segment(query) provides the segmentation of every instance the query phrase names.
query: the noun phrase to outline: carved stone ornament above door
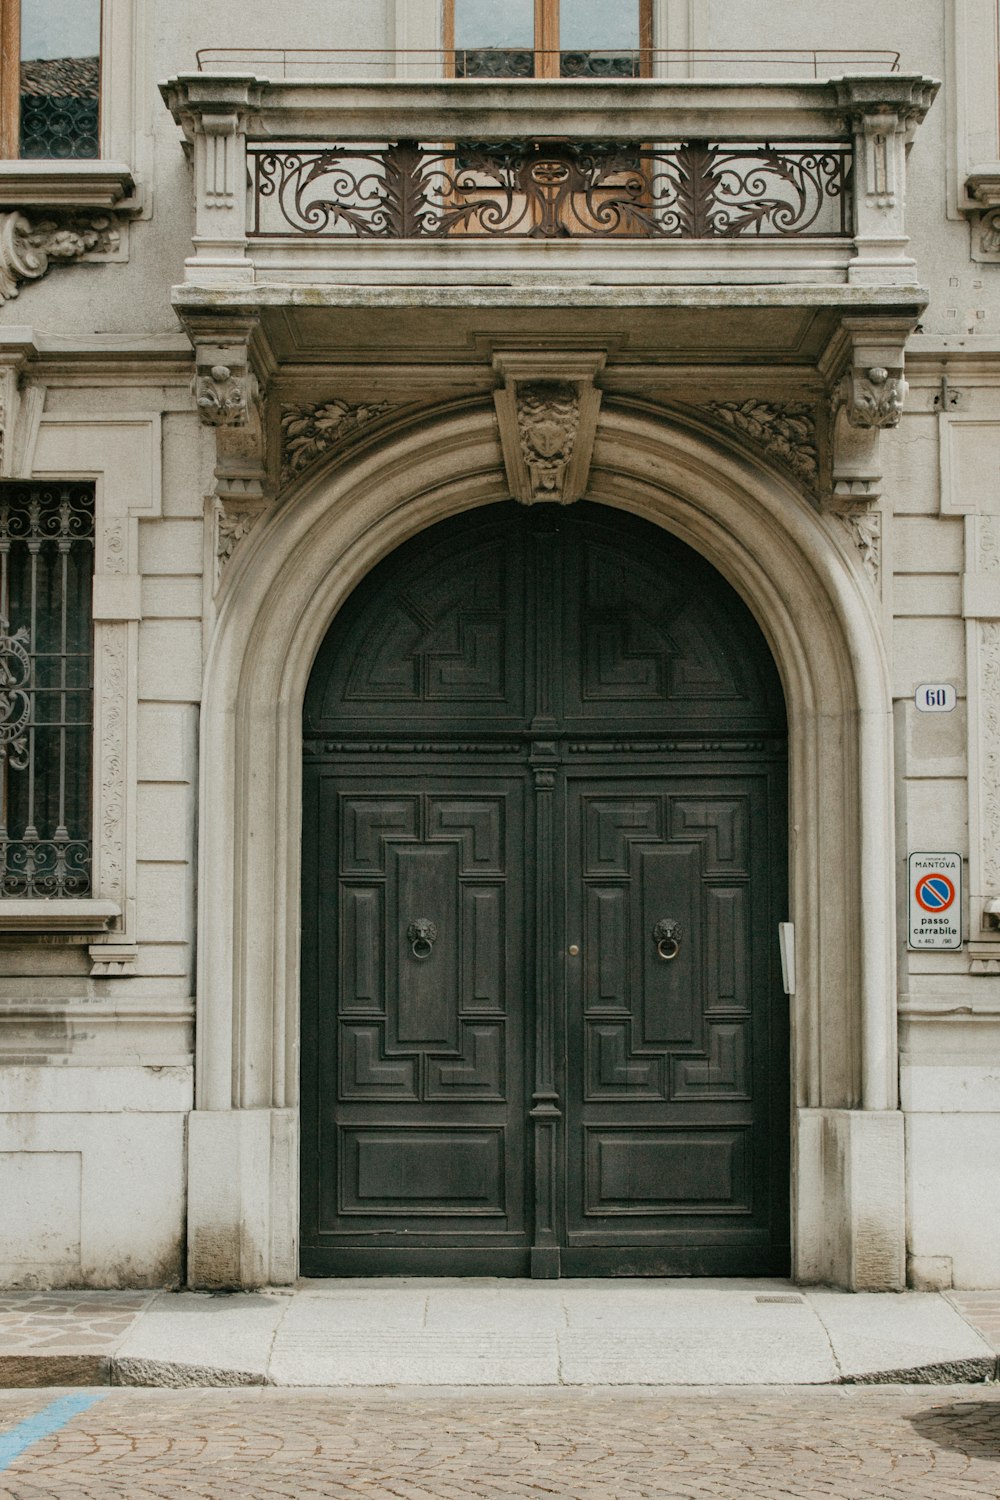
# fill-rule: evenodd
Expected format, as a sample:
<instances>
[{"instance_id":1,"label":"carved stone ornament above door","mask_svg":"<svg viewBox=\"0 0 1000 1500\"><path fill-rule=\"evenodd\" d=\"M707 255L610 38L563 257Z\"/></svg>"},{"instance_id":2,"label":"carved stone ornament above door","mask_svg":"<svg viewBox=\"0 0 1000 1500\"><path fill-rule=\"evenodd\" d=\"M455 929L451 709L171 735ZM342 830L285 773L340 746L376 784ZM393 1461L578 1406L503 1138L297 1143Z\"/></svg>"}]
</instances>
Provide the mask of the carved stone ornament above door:
<instances>
[{"instance_id":1,"label":"carved stone ornament above door","mask_svg":"<svg viewBox=\"0 0 1000 1500\"><path fill-rule=\"evenodd\" d=\"M601 396L593 381L605 363L605 352L541 353L534 351L501 351L494 355L493 366L505 383L494 394L507 477L513 498L526 505L544 501L568 504L583 497L587 487Z\"/></svg>"}]
</instances>

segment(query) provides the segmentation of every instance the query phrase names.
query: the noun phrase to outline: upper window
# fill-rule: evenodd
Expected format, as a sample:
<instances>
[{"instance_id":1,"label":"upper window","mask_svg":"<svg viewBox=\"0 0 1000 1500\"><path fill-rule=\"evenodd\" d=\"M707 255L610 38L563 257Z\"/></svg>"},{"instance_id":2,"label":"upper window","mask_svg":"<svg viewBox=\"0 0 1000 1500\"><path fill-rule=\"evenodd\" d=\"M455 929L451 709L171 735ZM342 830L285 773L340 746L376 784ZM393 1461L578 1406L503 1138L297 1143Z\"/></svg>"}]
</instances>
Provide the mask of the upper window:
<instances>
[{"instance_id":1,"label":"upper window","mask_svg":"<svg viewBox=\"0 0 1000 1500\"><path fill-rule=\"evenodd\" d=\"M502 6L494 0L446 0L446 43L456 77L548 78L563 77L626 78L648 75L652 37L651 0L627 0L612 6L605 0L506 0Z\"/></svg>"},{"instance_id":2,"label":"upper window","mask_svg":"<svg viewBox=\"0 0 1000 1500\"><path fill-rule=\"evenodd\" d=\"M100 155L100 49L102 0L0 0L0 41L4 64L0 77L0 155L10 158L69 160L95 158Z\"/></svg>"}]
</instances>

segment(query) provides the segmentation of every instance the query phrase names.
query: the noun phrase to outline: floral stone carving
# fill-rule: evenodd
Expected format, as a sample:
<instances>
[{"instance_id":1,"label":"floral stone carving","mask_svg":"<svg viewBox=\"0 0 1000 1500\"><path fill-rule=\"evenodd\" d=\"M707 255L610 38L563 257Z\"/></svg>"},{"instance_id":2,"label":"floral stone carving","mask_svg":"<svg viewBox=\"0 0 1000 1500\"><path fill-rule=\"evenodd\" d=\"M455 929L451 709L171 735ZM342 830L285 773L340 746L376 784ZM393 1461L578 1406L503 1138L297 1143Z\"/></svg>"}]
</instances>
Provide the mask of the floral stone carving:
<instances>
[{"instance_id":1,"label":"floral stone carving","mask_svg":"<svg viewBox=\"0 0 1000 1500\"><path fill-rule=\"evenodd\" d=\"M89 255L109 254L118 247L120 236L112 218L105 214L56 215L34 223L24 213L0 213L0 302L17 297L22 282L40 279L54 264L72 264Z\"/></svg>"},{"instance_id":2,"label":"floral stone carving","mask_svg":"<svg viewBox=\"0 0 1000 1500\"><path fill-rule=\"evenodd\" d=\"M251 372L245 368L235 368L218 362L195 376L194 395L202 421L211 426L242 426L247 422L250 406L256 395L256 383Z\"/></svg>"},{"instance_id":3,"label":"floral stone carving","mask_svg":"<svg viewBox=\"0 0 1000 1500\"><path fill-rule=\"evenodd\" d=\"M816 419L814 407L806 402L772 403L752 399L742 402L709 402L705 409L759 446L771 457L782 463L810 490L817 488L819 471L816 438Z\"/></svg>"},{"instance_id":4,"label":"floral stone carving","mask_svg":"<svg viewBox=\"0 0 1000 1500\"><path fill-rule=\"evenodd\" d=\"M374 402L349 403L339 398L313 405L303 404L283 406L281 413L282 447L281 480L283 484L290 482L335 446L355 435L371 422L397 408L398 403Z\"/></svg>"},{"instance_id":5,"label":"floral stone carving","mask_svg":"<svg viewBox=\"0 0 1000 1500\"><path fill-rule=\"evenodd\" d=\"M846 528L852 542L858 551L866 574L875 588L879 586L881 571L881 513L873 510L843 512L836 517Z\"/></svg>"},{"instance_id":6,"label":"floral stone carving","mask_svg":"<svg viewBox=\"0 0 1000 1500\"><path fill-rule=\"evenodd\" d=\"M832 393L831 405L834 416L843 408L850 425L864 429L892 427L898 425L904 406L907 384L901 373L893 375L886 367L874 366L864 370L850 370L842 378Z\"/></svg>"}]
</instances>

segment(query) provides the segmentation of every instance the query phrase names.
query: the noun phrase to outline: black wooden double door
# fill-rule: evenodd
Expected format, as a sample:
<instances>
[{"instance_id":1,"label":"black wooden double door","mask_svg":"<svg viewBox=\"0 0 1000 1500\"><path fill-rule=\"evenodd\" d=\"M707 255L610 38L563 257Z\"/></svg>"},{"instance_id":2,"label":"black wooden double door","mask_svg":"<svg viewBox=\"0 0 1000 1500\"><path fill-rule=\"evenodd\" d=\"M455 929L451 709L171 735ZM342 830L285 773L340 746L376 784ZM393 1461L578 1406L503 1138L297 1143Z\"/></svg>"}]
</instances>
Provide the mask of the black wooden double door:
<instances>
[{"instance_id":1,"label":"black wooden double door","mask_svg":"<svg viewBox=\"0 0 1000 1500\"><path fill-rule=\"evenodd\" d=\"M307 697L304 794L301 1263L304 1274L670 1275L775 1273L788 1269L787 1030L776 956L784 877L784 719L775 669L754 621L730 588L695 554L662 531L594 506L498 508L434 528L377 569L349 603L318 658Z\"/></svg>"}]
</instances>

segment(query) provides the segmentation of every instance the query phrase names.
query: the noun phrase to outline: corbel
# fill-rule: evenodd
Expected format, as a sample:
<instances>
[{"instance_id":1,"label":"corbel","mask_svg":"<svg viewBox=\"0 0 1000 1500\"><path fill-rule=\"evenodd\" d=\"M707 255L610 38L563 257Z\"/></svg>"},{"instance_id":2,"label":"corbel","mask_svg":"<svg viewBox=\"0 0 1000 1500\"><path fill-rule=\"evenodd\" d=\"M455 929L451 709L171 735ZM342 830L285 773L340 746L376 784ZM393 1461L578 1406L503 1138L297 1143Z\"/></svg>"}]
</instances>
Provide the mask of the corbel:
<instances>
[{"instance_id":1,"label":"corbel","mask_svg":"<svg viewBox=\"0 0 1000 1500\"><path fill-rule=\"evenodd\" d=\"M827 386L829 406L828 436L823 497L826 508L836 511L852 510L878 500L882 489L881 432L899 424L908 388L904 373L904 345L915 324L915 318L857 318L844 318L819 365Z\"/></svg>"},{"instance_id":2,"label":"corbel","mask_svg":"<svg viewBox=\"0 0 1000 1500\"><path fill-rule=\"evenodd\" d=\"M604 351L553 353L507 350L495 353L492 366L504 382L494 393L504 461L512 497L525 505L546 501L567 505L583 497L587 488L601 397L594 380L607 359Z\"/></svg>"},{"instance_id":3,"label":"corbel","mask_svg":"<svg viewBox=\"0 0 1000 1500\"><path fill-rule=\"evenodd\" d=\"M31 328L10 326L0 336L0 478L25 478L31 475L33 451L45 397L44 387L26 382L26 370L37 354Z\"/></svg>"},{"instance_id":4,"label":"corbel","mask_svg":"<svg viewBox=\"0 0 1000 1500\"><path fill-rule=\"evenodd\" d=\"M962 206L970 216L972 235L972 255L975 262L1000 263L1000 162L975 165L966 176L966 202Z\"/></svg>"},{"instance_id":5,"label":"corbel","mask_svg":"<svg viewBox=\"0 0 1000 1500\"><path fill-rule=\"evenodd\" d=\"M195 364L192 392L201 423L215 434L216 555L221 566L263 513L270 497L264 405L269 368L268 351L262 341L257 319L246 314L218 313L209 318L197 317L186 322L194 346Z\"/></svg>"}]
</instances>

